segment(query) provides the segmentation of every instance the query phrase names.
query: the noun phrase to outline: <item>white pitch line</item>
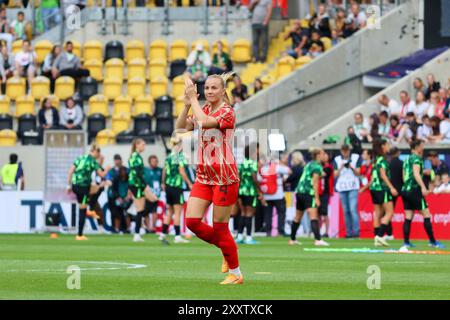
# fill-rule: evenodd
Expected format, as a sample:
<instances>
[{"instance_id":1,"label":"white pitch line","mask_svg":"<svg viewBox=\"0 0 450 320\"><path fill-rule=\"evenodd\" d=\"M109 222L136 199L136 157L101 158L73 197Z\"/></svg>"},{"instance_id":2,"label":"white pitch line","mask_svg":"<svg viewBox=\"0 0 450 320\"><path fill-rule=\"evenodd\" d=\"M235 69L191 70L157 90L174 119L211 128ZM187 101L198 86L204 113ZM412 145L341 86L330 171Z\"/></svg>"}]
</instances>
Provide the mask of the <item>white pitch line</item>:
<instances>
[{"instance_id":1,"label":"white pitch line","mask_svg":"<svg viewBox=\"0 0 450 320\"><path fill-rule=\"evenodd\" d=\"M106 261L66 261L69 263L92 264L114 265L118 265L120 267L100 267L82 268L78 269L81 271L85 271L106 270L114 270L129 269L133 269L146 268L148 265L140 264L135 264L125 263ZM67 269L40 269L22 270L15 269L11 270L7 270L4 272L62 272L66 273Z\"/></svg>"}]
</instances>

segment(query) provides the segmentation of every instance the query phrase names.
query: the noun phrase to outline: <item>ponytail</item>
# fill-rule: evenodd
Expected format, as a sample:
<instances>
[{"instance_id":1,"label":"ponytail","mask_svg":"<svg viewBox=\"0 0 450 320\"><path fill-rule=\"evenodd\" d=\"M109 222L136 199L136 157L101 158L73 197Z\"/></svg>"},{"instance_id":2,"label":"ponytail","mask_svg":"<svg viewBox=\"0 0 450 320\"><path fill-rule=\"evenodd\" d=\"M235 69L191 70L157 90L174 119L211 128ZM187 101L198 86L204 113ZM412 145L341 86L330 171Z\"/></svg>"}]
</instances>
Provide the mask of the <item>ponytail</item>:
<instances>
[{"instance_id":1,"label":"ponytail","mask_svg":"<svg viewBox=\"0 0 450 320\"><path fill-rule=\"evenodd\" d=\"M131 153L132 155L135 151L136 153L137 146L139 143L144 142L144 140L140 138L134 138L132 142Z\"/></svg>"}]
</instances>

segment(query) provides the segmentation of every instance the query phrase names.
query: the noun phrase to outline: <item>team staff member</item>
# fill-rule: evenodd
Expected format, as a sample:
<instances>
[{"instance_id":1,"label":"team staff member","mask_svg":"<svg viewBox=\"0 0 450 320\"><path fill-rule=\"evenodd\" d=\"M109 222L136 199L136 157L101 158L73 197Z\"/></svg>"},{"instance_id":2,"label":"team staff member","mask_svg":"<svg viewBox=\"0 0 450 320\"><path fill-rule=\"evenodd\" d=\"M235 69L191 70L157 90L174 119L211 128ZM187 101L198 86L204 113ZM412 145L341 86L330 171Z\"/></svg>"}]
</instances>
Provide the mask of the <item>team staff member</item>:
<instances>
[{"instance_id":1,"label":"team staff member","mask_svg":"<svg viewBox=\"0 0 450 320\"><path fill-rule=\"evenodd\" d=\"M98 162L97 162L101 155L100 148L94 144L91 147L89 154L78 157L74 162L69 171L68 176L68 193L71 189L75 193L79 207L79 212L78 233L75 240L89 240L83 235L83 231L86 218L87 207L90 197L98 192L101 186L97 185L91 184L92 178L92 173L95 172L102 177L106 176L109 168L104 170Z\"/></svg>"},{"instance_id":2,"label":"team staff member","mask_svg":"<svg viewBox=\"0 0 450 320\"><path fill-rule=\"evenodd\" d=\"M163 169L157 166L159 161L157 155L151 155L148 159L149 167L145 168L144 178L145 182L150 188L153 193L160 199L162 180L162 173ZM146 227L150 233L154 233L157 219L157 213L158 201L151 202L146 199L145 210L145 223ZM152 218L150 220L150 214Z\"/></svg>"},{"instance_id":3,"label":"team staff member","mask_svg":"<svg viewBox=\"0 0 450 320\"><path fill-rule=\"evenodd\" d=\"M376 139L373 143L373 149L375 160L372 172L370 187L370 191L374 208L374 227L376 231L374 242L375 246L389 246L385 239L383 237L387 230L394 213L393 196L398 196L398 192L393 185L391 181L391 173L389 165L386 158L390 150L390 146L387 140L381 139Z\"/></svg>"},{"instance_id":4,"label":"team staff member","mask_svg":"<svg viewBox=\"0 0 450 320\"><path fill-rule=\"evenodd\" d=\"M183 190L182 186L184 181L187 185L190 191L192 188L192 184L187 176L185 169L187 163L182 152L182 140L177 137L172 137L169 143L172 148L172 151L166 160L162 175L162 180L164 181L163 188L166 193L166 202L168 206L168 213L164 219L163 229L159 239L161 240L163 244L169 244L166 238L171 220L174 219L175 238L174 243L188 243L189 241L181 237L180 228L180 221L182 209L184 203Z\"/></svg>"},{"instance_id":5,"label":"team staff member","mask_svg":"<svg viewBox=\"0 0 450 320\"><path fill-rule=\"evenodd\" d=\"M404 243L402 248L412 247L409 239L411 227L411 224L415 210L418 210L420 214L424 217L424 227L429 239L429 245L436 248L444 248L445 246L435 239L432 228L431 217L425 197L429 193L423 181L423 173L424 167L423 158L424 142L420 140L415 140L410 144L411 154L403 163L403 178L404 182L401 195L403 200L405 211L405 219L403 228L404 234Z\"/></svg>"},{"instance_id":6,"label":"team staff member","mask_svg":"<svg viewBox=\"0 0 450 320\"><path fill-rule=\"evenodd\" d=\"M291 234L291 238L289 241L289 245L295 245L300 243L296 239L296 234L305 210L307 211L311 222L311 228L315 238L314 244L317 246L329 246L329 244L321 239L318 218L319 218L318 209L320 206L319 186L323 171L321 164L325 157L325 152L321 149L316 149L311 152L312 157L312 161L307 164L304 169L302 175L295 191L297 203L296 206L296 214L292 223Z\"/></svg>"},{"instance_id":7,"label":"team staff member","mask_svg":"<svg viewBox=\"0 0 450 320\"><path fill-rule=\"evenodd\" d=\"M19 190L24 190L25 182L24 174L21 162L18 162L18 158L17 154L10 154L9 159L10 159L10 163L3 166L1 170L1 182L2 180L1 190L17 190L19 182L20 182Z\"/></svg>"},{"instance_id":8,"label":"team staff member","mask_svg":"<svg viewBox=\"0 0 450 320\"><path fill-rule=\"evenodd\" d=\"M133 201L137 213L135 219L135 233L133 237L133 242L140 242L144 241L140 235L140 229L142 224L142 220L145 212L145 201L146 199L153 202L159 200L156 196L145 183L144 178L144 163L141 154L145 149L145 140L138 138L133 140L130 158L128 162L129 172L129 176L128 180L129 184L129 188L133 196Z\"/></svg>"}]
</instances>

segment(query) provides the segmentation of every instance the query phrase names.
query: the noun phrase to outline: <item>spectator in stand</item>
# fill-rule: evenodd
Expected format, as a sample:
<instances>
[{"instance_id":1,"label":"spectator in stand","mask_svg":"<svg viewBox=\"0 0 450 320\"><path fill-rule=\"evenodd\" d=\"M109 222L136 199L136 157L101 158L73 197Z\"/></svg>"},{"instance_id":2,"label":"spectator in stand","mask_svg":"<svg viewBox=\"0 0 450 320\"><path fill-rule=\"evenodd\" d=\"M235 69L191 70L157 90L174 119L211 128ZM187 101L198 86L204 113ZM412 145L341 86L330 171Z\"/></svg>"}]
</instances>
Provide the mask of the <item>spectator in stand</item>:
<instances>
[{"instance_id":1,"label":"spectator in stand","mask_svg":"<svg viewBox=\"0 0 450 320\"><path fill-rule=\"evenodd\" d=\"M195 82L200 81L205 81L208 75L208 72L211 66L211 58L208 52L204 48L203 43L197 43L196 48L189 55L186 61L186 64L188 68L187 70L190 75L191 79Z\"/></svg>"},{"instance_id":2,"label":"spectator in stand","mask_svg":"<svg viewBox=\"0 0 450 320\"><path fill-rule=\"evenodd\" d=\"M52 81L56 81L59 76L68 76L73 78L76 80L82 77L88 77L90 74L89 70L82 68L80 60L73 52L73 44L70 40L66 44L66 48L57 56L53 63L52 68Z\"/></svg>"},{"instance_id":3,"label":"spectator in stand","mask_svg":"<svg viewBox=\"0 0 450 320\"><path fill-rule=\"evenodd\" d=\"M72 97L65 100L65 106L61 109L60 116L60 122L62 129L71 130L78 130L82 129L82 123L84 116L82 108L78 105Z\"/></svg>"},{"instance_id":4,"label":"spectator in stand","mask_svg":"<svg viewBox=\"0 0 450 320\"><path fill-rule=\"evenodd\" d=\"M0 47L0 64L1 84L1 88L2 92L6 92L6 83L7 79L8 79L14 75L14 69L15 65L13 55L8 52L8 49L6 45L4 45Z\"/></svg>"},{"instance_id":5,"label":"spectator in stand","mask_svg":"<svg viewBox=\"0 0 450 320\"><path fill-rule=\"evenodd\" d=\"M296 151L291 154L291 163L290 167L292 172L291 173L288 177L285 182L285 187L286 191L294 191L297 187L298 183L303 172L303 169L305 165L305 163L303 155L300 151Z\"/></svg>"},{"instance_id":6,"label":"spectator in stand","mask_svg":"<svg viewBox=\"0 0 450 320\"><path fill-rule=\"evenodd\" d=\"M443 115L446 108L447 102L448 101L447 90L444 88L440 88L438 92L438 109L442 111Z\"/></svg>"},{"instance_id":7,"label":"spectator in stand","mask_svg":"<svg viewBox=\"0 0 450 320\"><path fill-rule=\"evenodd\" d=\"M314 27L315 29L319 30L321 36L331 38L330 18L328 14L326 5L321 3L318 7L317 19L316 19Z\"/></svg>"},{"instance_id":8,"label":"spectator in stand","mask_svg":"<svg viewBox=\"0 0 450 320\"><path fill-rule=\"evenodd\" d=\"M273 5L273 0L252 0L249 6L249 9L252 13L252 30L253 52L253 62L265 62L267 58L268 49L269 41L269 23L272 15ZM262 48L260 44L262 40Z\"/></svg>"},{"instance_id":9,"label":"spectator in stand","mask_svg":"<svg viewBox=\"0 0 450 320\"><path fill-rule=\"evenodd\" d=\"M25 181L22 163L18 161L18 155L13 153L9 155L9 164L5 164L0 170L1 186L0 190L4 190L4 191L8 190L12 191L17 190L24 190L25 185Z\"/></svg>"},{"instance_id":10,"label":"spectator in stand","mask_svg":"<svg viewBox=\"0 0 450 320\"><path fill-rule=\"evenodd\" d=\"M380 137L384 138L388 138L389 136L390 129L390 125L388 121L389 117L388 112L384 111L381 111L379 115L378 134Z\"/></svg>"},{"instance_id":11,"label":"spectator in stand","mask_svg":"<svg viewBox=\"0 0 450 320\"><path fill-rule=\"evenodd\" d=\"M60 122L58 110L52 106L52 102L50 98L44 98L40 109L38 113L39 131L39 140L41 145L43 142L43 138L44 130L47 130L51 129L55 130L60 128L59 125L59 120Z\"/></svg>"},{"instance_id":12,"label":"spectator in stand","mask_svg":"<svg viewBox=\"0 0 450 320\"><path fill-rule=\"evenodd\" d=\"M361 186L360 193L365 192L370 186L371 176L373 167L372 158L372 153L369 149L364 149L361 155L362 163L361 161L360 174Z\"/></svg>"},{"instance_id":13,"label":"spectator in stand","mask_svg":"<svg viewBox=\"0 0 450 320\"><path fill-rule=\"evenodd\" d=\"M62 50L61 46L59 45L54 45L50 53L47 54L42 65L41 70L41 74L46 77L50 79L52 78L52 67L57 57L61 54ZM51 81L50 86L50 92L54 92L54 81Z\"/></svg>"},{"instance_id":14,"label":"spectator in stand","mask_svg":"<svg viewBox=\"0 0 450 320\"><path fill-rule=\"evenodd\" d=\"M321 229L323 224L325 224L325 233L321 236L328 239L329 226L328 209L330 197L333 196L334 190L334 167L330 162L330 158L329 154L325 151L323 160L321 163L323 170L322 175L319 186L320 204L318 209L319 215L319 230Z\"/></svg>"},{"instance_id":15,"label":"spectator in stand","mask_svg":"<svg viewBox=\"0 0 450 320\"><path fill-rule=\"evenodd\" d=\"M421 120L424 115L427 114L430 107L430 105L426 100L425 93L424 95L423 91L417 91L416 95L416 99L415 103L416 107L415 113L417 117L417 119L420 119Z\"/></svg>"},{"instance_id":16,"label":"spectator in stand","mask_svg":"<svg viewBox=\"0 0 450 320\"><path fill-rule=\"evenodd\" d=\"M370 130L370 126L367 120L366 120L361 112L359 112L354 115L354 122L353 126L354 132L360 141L367 141L367 137L369 134Z\"/></svg>"},{"instance_id":17,"label":"spectator in stand","mask_svg":"<svg viewBox=\"0 0 450 320\"><path fill-rule=\"evenodd\" d=\"M448 113L447 113L444 118L444 120L442 120L439 127L440 137L439 142L442 143L450 143L450 117Z\"/></svg>"},{"instance_id":18,"label":"spectator in stand","mask_svg":"<svg viewBox=\"0 0 450 320\"><path fill-rule=\"evenodd\" d=\"M415 102L411 100L409 95L407 91L403 90L400 93L401 108L399 118L400 116L400 122L402 122L405 120L406 114L410 112L415 113L416 109L416 107Z\"/></svg>"},{"instance_id":19,"label":"spectator in stand","mask_svg":"<svg viewBox=\"0 0 450 320\"><path fill-rule=\"evenodd\" d=\"M359 155L352 153L348 145L343 145L341 148L341 154L334 159L334 174L336 181L335 190L339 193L344 214L346 229L346 238L359 238L360 232L358 208L358 191L360 187L360 182L359 177L360 173L361 159Z\"/></svg>"},{"instance_id":20,"label":"spectator in stand","mask_svg":"<svg viewBox=\"0 0 450 320\"><path fill-rule=\"evenodd\" d=\"M442 120L444 117L444 111L445 105L441 103L439 103L439 96L438 92L432 92L430 96L430 106L428 110L428 114L431 118L435 116Z\"/></svg>"},{"instance_id":21,"label":"spectator in stand","mask_svg":"<svg viewBox=\"0 0 450 320\"><path fill-rule=\"evenodd\" d=\"M428 153L428 157L431 163L432 169L433 170L435 174L440 176L446 173L450 173L449 167L445 161L443 161L439 158L439 154L435 151L431 151Z\"/></svg>"},{"instance_id":22,"label":"spectator in stand","mask_svg":"<svg viewBox=\"0 0 450 320\"><path fill-rule=\"evenodd\" d=\"M423 79L416 77L413 81L413 87L415 91L416 94L416 96L418 92L422 92L422 93L426 94L426 88L422 80ZM425 100L427 100L426 97Z\"/></svg>"},{"instance_id":23,"label":"spectator in stand","mask_svg":"<svg viewBox=\"0 0 450 320\"><path fill-rule=\"evenodd\" d=\"M418 127L417 134L417 139L421 140L425 142L429 142L429 138L433 133L433 129L431 125L430 117L426 114L422 116L422 124Z\"/></svg>"},{"instance_id":24,"label":"spectator in stand","mask_svg":"<svg viewBox=\"0 0 450 320\"><path fill-rule=\"evenodd\" d=\"M31 32L30 31L31 26L29 22L25 21L25 16L23 11L19 11L17 14L17 19L12 22L10 26L10 30L13 36L14 40L23 40L28 39L29 41L31 37L29 38L27 37L27 33Z\"/></svg>"},{"instance_id":25,"label":"spectator in stand","mask_svg":"<svg viewBox=\"0 0 450 320\"><path fill-rule=\"evenodd\" d=\"M260 91L263 90L263 83L260 78L256 78L254 84L254 94L255 94Z\"/></svg>"},{"instance_id":26,"label":"spectator in stand","mask_svg":"<svg viewBox=\"0 0 450 320\"><path fill-rule=\"evenodd\" d=\"M391 115L390 118L390 125L389 138L393 141L395 141L398 137L400 133L402 126L399 119L397 115Z\"/></svg>"},{"instance_id":27,"label":"spectator in stand","mask_svg":"<svg viewBox=\"0 0 450 320\"><path fill-rule=\"evenodd\" d=\"M434 189L433 193L438 194L450 194L450 182L449 175L448 173L444 173L443 175L442 173L441 179L442 181L440 185Z\"/></svg>"},{"instance_id":28,"label":"spectator in stand","mask_svg":"<svg viewBox=\"0 0 450 320\"><path fill-rule=\"evenodd\" d=\"M49 30L54 26L58 24L61 21L59 5L59 1L57 0L41 0L41 5L42 19L44 24L44 28L45 32Z\"/></svg>"},{"instance_id":29,"label":"spectator in stand","mask_svg":"<svg viewBox=\"0 0 450 320\"><path fill-rule=\"evenodd\" d=\"M363 142L371 143L372 141L380 136L379 131L379 123L380 121L378 115L375 113L369 116L369 123L370 129L369 133L366 137L367 141L363 140Z\"/></svg>"},{"instance_id":30,"label":"spectator in stand","mask_svg":"<svg viewBox=\"0 0 450 320\"><path fill-rule=\"evenodd\" d=\"M229 57L228 53L224 52L223 49L223 44L220 40L218 41L217 42L217 51L213 56L212 65L209 71L209 74L220 74L232 71L233 67L232 62Z\"/></svg>"},{"instance_id":31,"label":"spectator in stand","mask_svg":"<svg viewBox=\"0 0 450 320\"><path fill-rule=\"evenodd\" d=\"M311 33L311 39L307 42L308 55L314 58L318 56L324 52L325 51L325 47L323 43L320 39L320 35L319 31L315 30L314 29Z\"/></svg>"},{"instance_id":32,"label":"spectator in stand","mask_svg":"<svg viewBox=\"0 0 450 320\"><path fill-rule=\"evenodd\" d=\"M418 123L414 112L408 112L399 134L397 138L394 142L396 143L400 143L403 139L409 144L414 140L415 140L417 136L417 132L419 125Z\"/></svg>"},{"instance_id":33,"label":"spectator in stand","mask_svg":"<svg viewBox=\"0 0 450 320\"><path fill-rule=\"evenodd\" d=\"M434 116L430 118L430 121L432 129L432 135L428 137L429 141L433 143L440 141L441 137L440 132L440 126L441 120L439 117L435 116Z\"/></svg>"},{"instance_id":34,"label":"spectator in stand","mask_svg":"<svg viewBox=\"0 0 450 320\"><path fill-rule=\"evenodd\" d=\"M240 77L236 76L233 78L235 86L232 90L232 103L235 108L239 108L240 104L248 98L248 90L246 85L242 83Z\"/></svg>"},{"instance_id":35,"label":"spectator in stand","mask_svg":"<svg viewBox=\"0 0 450 320\"><path fill-rule=\"evenodd\" d=\"M4 40L6 43L9 53L12 49L13 35L11 34L9 21L7 19L7 13L6 8L0 8L0 40Z\"/></svg>"},{"instance_id":36,"label":"spectator in stand","mask_svg":"<svg viewBox=\"0 0 450 320\"><path fill-rule=\"evenodd\" d=\"M334 30L336 30L337 36L341 38L343 38L345 37L344 32L346 23L346 14L344 9L340 8L337 9L337 14L334 23Z\"/></svg>"},{"instance_id":37,"label":"spectator in stand","mask_svg":"<svg viewBox=\"0 0 450 320\"><path fill-rule=\"evenodd\" d=\"M343 41L343 38L341 37L339 37L338 32L334 28L331 32L331 40L332 46L336 46L338 44L342 41Z\"/></svg>"},{"instance_id":38,"label":"spectator in stand","mask_svg":"<svg viewBox=\"0 0 450 320\"><path fill-rule=\"evenodd\" d=\"M449 115L450 113L450 85L447 90L447 99L445 105L444 111L444 115Z\"/></svg>"},{"instance_id":39,"label":"spectator in stand","mask_svg":"<svg viewBox=\"0 0 450 320\"><path fill-rule=\"evenodd\" d=\"M308 42L310 34L309 30L301 27L301 23L300 20L296 20L292 29L291 29L290 33L285 36L284 40L291 38L292 40L292 49L288 50L286 53L296 59L300 56L305 55L307 52L306 45Z\"/></svg>"},{"instance_id":40,"label":"spectator in stand","mask_svg":"<svg viewBox=\"0 0 450 320\"><path fill-rule=\"evenodd\" d=\"M440 83L435 81L434 75L432 74L428 74L427 77L427 86L425 94L426 94L426 98L427 100L431 98L431 93L434 92L438 92L440 88Z\"/></svg>"},{"instance_id":41,"label":"spectator in stand","mask_svg":"<svg viewBox=\"0 0 450 320\"><path fill-rule=\"evenodd\" d=\"M22 50L18 52L15 56L14 60L15 64L15 72L16 76L23 77L27 77L28 81L28 85L30 86L32 81L35 76L36 72L36 64L37 54L33 49L31 43L27 40L23 40Z\"/></svg>"},{"instance_id":42,"label":"spectator in stand","mask_svg":"<svg viewBox=\"0 0 450 320\"><path fill-rule=\"evenodd\" d=\"M378 97L378 101L380 105L381 109L381 111L386 111L390 115L400 115L401 109L401 107L398 102L394 100L389 98L387 95L383 94Z\"/></svg>"},{"instance_id":43,"label":"spectator in stand","mask_svg":"<svg viewBox=\"0 0 450 320\"><path fill-rule=\"evenodd\" d=\"M351 6L350 12L347 17L346 22L347 25L348 23L347 30L348 36L351 35L361 29L365 27L366 25L367 18L365 14L361 9L360 11L360 7L358 3L353 3Z\"/></svg>"}]
</instances>

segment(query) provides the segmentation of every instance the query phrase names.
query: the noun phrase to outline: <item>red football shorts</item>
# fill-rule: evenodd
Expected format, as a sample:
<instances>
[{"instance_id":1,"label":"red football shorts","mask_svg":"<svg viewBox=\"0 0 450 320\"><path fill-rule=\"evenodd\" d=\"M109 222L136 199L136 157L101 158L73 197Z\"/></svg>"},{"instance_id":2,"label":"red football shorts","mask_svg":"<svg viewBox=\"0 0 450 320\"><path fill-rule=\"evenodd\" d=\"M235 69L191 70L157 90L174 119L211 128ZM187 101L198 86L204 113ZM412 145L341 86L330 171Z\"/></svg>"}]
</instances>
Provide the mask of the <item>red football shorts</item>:
<instances>
[{"instance_id":1,"label":"red football shorts","mask_svg":"<svg viewBox=\"0 0 450 320\"><path fill-rule=\"evenodd\" d=\"M239 187L239 183L228 185L208 185L197 182L195 182L192 189L190 193L190 197L194 197L209 201L218 206L230 206L235 204L237 200L238 196Z\"/></svg>"}]
</instances>

